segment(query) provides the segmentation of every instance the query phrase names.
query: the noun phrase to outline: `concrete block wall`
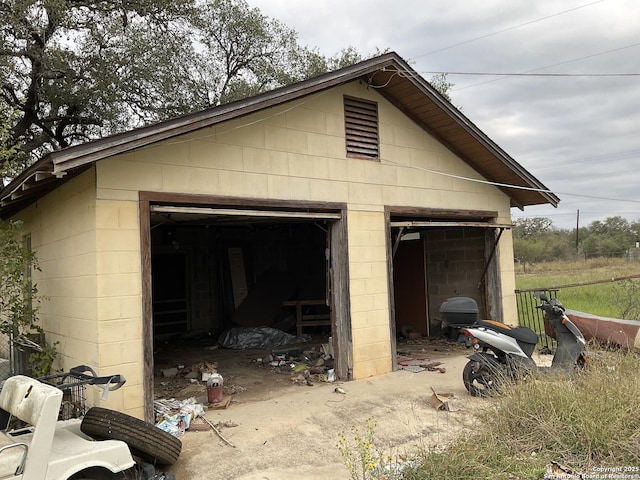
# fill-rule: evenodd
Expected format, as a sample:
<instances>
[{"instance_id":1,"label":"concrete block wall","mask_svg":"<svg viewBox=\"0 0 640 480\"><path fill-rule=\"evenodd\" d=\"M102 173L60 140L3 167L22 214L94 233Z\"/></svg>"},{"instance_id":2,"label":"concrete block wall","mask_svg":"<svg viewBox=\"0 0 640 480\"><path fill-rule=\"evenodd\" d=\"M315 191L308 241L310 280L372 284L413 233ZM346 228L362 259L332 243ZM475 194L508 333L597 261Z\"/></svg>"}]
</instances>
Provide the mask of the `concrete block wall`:
<instances>
[{"instance_id":1,"label":"concrete block wall","mask_svg":"<svg viewBox=\"0 0 640 480\"><path fill-rule=\"evenodd\" d=\"M136 199L138 190L187 193L264 199L342 202L348 204L349 259L353 338L354 377L359 378L388 372L391 368L391 360L384 207L390 205L458 209L473 208L498 211L502 222L510 219L508 198L494 187L435 174L439 171L481 179L477 173L375 92L356 82L339 88L196 132L99 163L98 168L98 197ZM344 132L343 95L355 96L379 102L381 161L374 161L346 158Z\"/></svg>"},{"instance_id":2,"label":"concrete block wall","mask_svg":"<svg viewBox=\"0 0 640 480\"><path fill-rule=\"evenodd\" d=\"M93 173L88 171L54 191L44 199L22 211L16 218L24 221L24 232L31 235L31 244L38 257L41 271L33 271L33 279L38 288L38 294L42 301L38 315L48 343L58 342L57 349L59 353L53 368L65 370L79 364L87 364L95 366L99 365L99 347L97 317L96 239L95 224L95 185Z\"/></svg>"},{"instance_id":3,"label":"concrete block wall","mask_svg":"<svg viewBox=\"0 0 640 480\"><path fill-rule=\"evenodd\" d=\"M438 230L424 232L426 253L429 297L429 315L432 320L440 318L439 309L442 302L449 298L456 296L465 296L473 298L478 304L479 308L482 308L481 292L477 289L485 264L485 244L484 229L467 227ZM480 312L480 317L484 316L484 312Z\"/></svg>"},{"instance_id":4,"label":"concrete block wall","mask_svg":"<svg viewBox=\"0 0 640 480\"><path fill-rule=\"evenodd\" d=\"M478 174L378 94L358 81L290 103L97 162L93 169L40 200L40 211L28 208L35 247L44 253L43 276L47 289L58 301L43 312L53 337L64 340L69 357L97 364L101 372L126 373L128 388L113 398L111 405L137 415L143 402L142 375L140 244L138 209L138 191L147 191L286 200L342 202L348 206L348 240L354 372L356 378L385 373L391 369L386 240L384 206L468 209L499 211L499 221L510 221L509 199L495 187L436 174L442 172L480 179ZM377 101L380 110L380 162L346 158L342 96L348 95ZM507 274L513 270L506 239L499 254L500 262L507 262ZM502 280L508 288L511 279Z\"/></svg>"},{"instance_id":5,"label":"concrete block wall","mask_svg":"<svg viewBox=\"0 0 640 480\"><path fill-rule=\"evenodd\" d=\"M389 309L389 300L387 268L386 232L384 214L379 212L350 211L348 216L350 288L351 300L351 318L353 334L353 373L355 378L363 378L391 371L392 354L390 346Z\"/></svg>"}]
</instances>

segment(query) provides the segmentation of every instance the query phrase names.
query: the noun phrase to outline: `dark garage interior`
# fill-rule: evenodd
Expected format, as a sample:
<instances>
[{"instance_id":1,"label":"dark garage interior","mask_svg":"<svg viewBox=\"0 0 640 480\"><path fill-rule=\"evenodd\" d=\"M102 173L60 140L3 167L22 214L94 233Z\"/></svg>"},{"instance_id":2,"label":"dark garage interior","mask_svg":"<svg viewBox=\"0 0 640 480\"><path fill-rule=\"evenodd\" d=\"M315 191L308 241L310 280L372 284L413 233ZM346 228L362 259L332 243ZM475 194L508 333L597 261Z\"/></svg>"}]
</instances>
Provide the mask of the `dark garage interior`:
<instances>
[{"instance_id":1,"label":"dark garage interior","mask_svg":"<svg viewBox=\"0 0 640 480\"><path fill-rule=\"evenodd\" d=\"M471 297L477 302L480 318L488 318L490 308L487 294L489 286L493 287L497 273L494 262L489 263L490 268L486 268L486 259L491 249L493 231L485 228L458 226L408 229L401 233L399 229L392 229L392 238L401 236L393 255L393 272L395 323L397 337L407 336L407 331L433 338L448 334L442 327L442 321L439 309L442 303L452 297Z\"/></svg>"},{"instance_id":2,"label":"dark garage interior","mask_svg":"<svg viewBox=\"0 0 640 480\"><path fill-rule=\"evenodd\" d=\"M330 212L309 218L299 215L231 209L214 213L186 212L177 207L150 211L150 247L153 359L156 395L162 376L158 369L185 363L218 362L222 374L243 378L271 378L264 369L256 370L255 360L271 353L293 348L303 352L328 346L335 361L337 378L350 379L350 327L348 308L348 273L341 264L347 264L345 223ZM406 351L407 332L413 332L422 341L443 337L438 308L443 301L453 296L468 296L476 299L482 316L487 316L490 286L497 276L495 268L486 268L486 262L495 244L494 229L458 226L405 229L397 242L400 229L392 226L390 230L393 264L392 352ZM303 333L305 342L273 348L269 345L229 346L225 343L231 331L259 329L270 327L298 339ZM303 328L298 325L300 317L304 317ZM342 299L338 306L334 303L338 297Z\"/></svg>"},{"instance_id":3,"label":"dark garage interior","mask_svg":"<svg viewBox=\"0 0 640 480\"><path fill-rule=\"evenodd\" d=\"M215 336L232 327L273 327L296 334L295 308L283 305L285 301L304 300L319 300L325 305L307 306L327 313L327 220L303 220L195 215L166 213L152 216L151 234L153 321L154 340L201 334ZM326 331L327 327L311 326L305 328L305 333L321 330Z\"/></svg>"}]
</instances>

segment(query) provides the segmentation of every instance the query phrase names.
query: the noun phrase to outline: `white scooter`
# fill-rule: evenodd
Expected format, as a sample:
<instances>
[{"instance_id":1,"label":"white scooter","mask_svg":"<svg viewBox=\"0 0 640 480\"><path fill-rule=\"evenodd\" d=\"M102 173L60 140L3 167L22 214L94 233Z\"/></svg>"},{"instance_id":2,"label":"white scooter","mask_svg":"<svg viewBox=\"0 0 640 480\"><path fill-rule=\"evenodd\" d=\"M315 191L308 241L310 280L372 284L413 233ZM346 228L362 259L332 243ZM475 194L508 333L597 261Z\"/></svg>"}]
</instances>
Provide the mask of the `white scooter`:
<instances>
[{"instance_id":1,"label":"white scooter","mask_svg":"<svg viewBox=\"0 0 640 480\"><path fill-rule=\"evenodd\" d=\"M472 396L486 396L497 392L503 380L514 380L538 367L532 357L536 345L539 339L537 334L527 327L512 327L493 320L481 320L461 331L467 337L466 344L474 348L475 353L469 356L469 361L463 371L463 381L466 388ZM571 368L585 365L587 358L584 351L586 342L581 332L565 314L565 309L557 299L548 300L545 295L539 295L543 303L537 307L543 310L546 330L557 340L557 348L552 361L552 368Z\"/></svg>"}]
</instances>

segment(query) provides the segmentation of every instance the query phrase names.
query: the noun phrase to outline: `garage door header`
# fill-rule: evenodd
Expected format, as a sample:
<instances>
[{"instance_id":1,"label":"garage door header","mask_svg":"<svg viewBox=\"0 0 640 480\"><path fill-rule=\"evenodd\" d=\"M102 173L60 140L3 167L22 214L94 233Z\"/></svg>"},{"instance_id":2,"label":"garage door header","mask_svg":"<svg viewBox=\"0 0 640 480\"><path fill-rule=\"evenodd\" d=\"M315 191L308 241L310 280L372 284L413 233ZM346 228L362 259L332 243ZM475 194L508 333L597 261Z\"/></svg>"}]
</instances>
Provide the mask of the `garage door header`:
<instances>
[{"instance_id":1,"label":"garage door header","mask_svg":"<svg viewBox=\"0 0 640 480\"><path fill-rule=\"evenodd\" d=\"M341 213L323 212L285 211L283 210L258 210L252 209L230 208L189 207L175 206L166 206L152 205L149 210L153 213L163 213L213 215L267 217L312 219L333 220L338 220L342 218Z\"/></svg>"}]
</instances>

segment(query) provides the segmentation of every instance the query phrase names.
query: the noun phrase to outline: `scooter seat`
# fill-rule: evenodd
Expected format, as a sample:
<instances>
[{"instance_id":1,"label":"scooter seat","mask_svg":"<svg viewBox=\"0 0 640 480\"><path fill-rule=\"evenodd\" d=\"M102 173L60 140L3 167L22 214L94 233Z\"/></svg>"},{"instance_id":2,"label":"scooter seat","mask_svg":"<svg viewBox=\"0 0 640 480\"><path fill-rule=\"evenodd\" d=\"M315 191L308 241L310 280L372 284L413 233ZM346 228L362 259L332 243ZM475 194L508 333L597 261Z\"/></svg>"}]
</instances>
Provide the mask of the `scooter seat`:
<instances>
[{"instance_id":1,"label":"scooter seat","mask_svg":"<svg viewBox=\"0 0 640 480\"><path fill-rule=\"evenodd\" d=\"M497 330L504 334L509 336L522 343L535 345L539 340L538 335L530 329L526 327L514 327L492 320L478 320L477 325Z\"/></svg>"}]
</instances>

